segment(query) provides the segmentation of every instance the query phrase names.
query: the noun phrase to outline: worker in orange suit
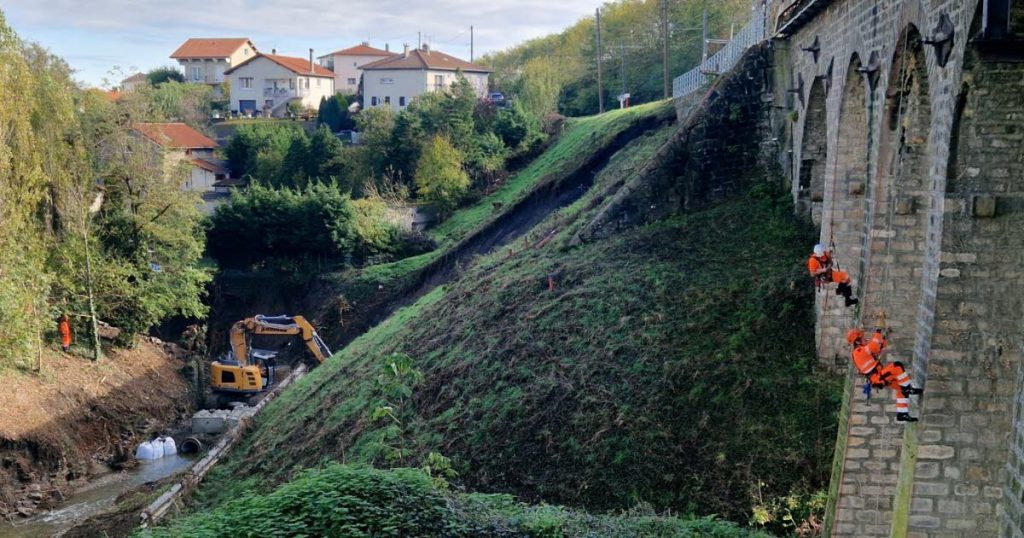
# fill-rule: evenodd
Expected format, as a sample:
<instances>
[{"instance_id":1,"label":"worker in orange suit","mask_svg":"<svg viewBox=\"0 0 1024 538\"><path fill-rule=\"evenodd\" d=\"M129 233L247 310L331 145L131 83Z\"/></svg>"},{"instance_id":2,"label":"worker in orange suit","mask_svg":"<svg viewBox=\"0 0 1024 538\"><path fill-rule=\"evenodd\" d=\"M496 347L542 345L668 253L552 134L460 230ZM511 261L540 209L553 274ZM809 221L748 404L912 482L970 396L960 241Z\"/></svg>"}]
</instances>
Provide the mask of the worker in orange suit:
<instances>
[{"instance_id":1,"label":"worker in orange suit","mask_svg":"<svg viewBox=\"0 0 1024 538\"><path fill-rule=\"evenodd\" d=\"M833 268L833 260L830 252L821 244L816 244L807 262L807 266L810 274L815 280L815 284L819 289L830 283L837 283L836 294L844 297L846 308L858 304L858 299L852 297L853 292L849 273Z\"/></svg>"},{"instance_id":2,"label":"worker in orange suit","mask_svg":"<svg viewBox=\"0 0 1024 538\"><path fill-rule=\"evenodd\" d=\"M69 353L72 340L72 335L68 316L65 313L60 319L58 328L60 333L62 350Z\"/></svg>"},{"instance_id":3,"label":"worker in orange suit","mask_svg":"<svg viewBox=\"0 0 1024 538\"><path fill-rule=\"evenodd\" d=\"M909 413L910 396L923 394L923 389L914 387L904 365L898 361L887 363L882 362L881 355L886 345L884 333L881 329L876 330L871 339L865 342L864 332L859 329L851 329L847 334L847 342L853 346L852 359L857 370L863 375L871 386L879 389L887 387L896 392L896 421L901 422L916 422L919 418L911 417Z\"/></svg>"}]
</instances>

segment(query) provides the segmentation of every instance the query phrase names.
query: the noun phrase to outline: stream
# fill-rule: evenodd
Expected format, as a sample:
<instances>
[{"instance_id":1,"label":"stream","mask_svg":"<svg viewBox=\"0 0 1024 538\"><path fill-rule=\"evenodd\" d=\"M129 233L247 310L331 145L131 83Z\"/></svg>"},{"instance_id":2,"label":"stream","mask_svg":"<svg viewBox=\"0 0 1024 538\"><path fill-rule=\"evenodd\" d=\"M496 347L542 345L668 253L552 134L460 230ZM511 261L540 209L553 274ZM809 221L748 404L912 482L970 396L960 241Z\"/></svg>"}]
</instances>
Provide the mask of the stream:
<instances>
[{"instance_id":1,"label":"stream","mask_svg":"<svg viewBox=\"0 0 1024 538\"><path fill-rule=\"evenodd\" d=\"M0 523L0 538L30 537L35 538L48 537L72 527L75 523L97 514L113 505L118 496L145 483L158 480L184 470L196 460L180 455L174 455L151 461L141 461L139 466L130 470L110 473L95 479L78 490L55 509L12 523Z\"/></svg>"}]
</instances>

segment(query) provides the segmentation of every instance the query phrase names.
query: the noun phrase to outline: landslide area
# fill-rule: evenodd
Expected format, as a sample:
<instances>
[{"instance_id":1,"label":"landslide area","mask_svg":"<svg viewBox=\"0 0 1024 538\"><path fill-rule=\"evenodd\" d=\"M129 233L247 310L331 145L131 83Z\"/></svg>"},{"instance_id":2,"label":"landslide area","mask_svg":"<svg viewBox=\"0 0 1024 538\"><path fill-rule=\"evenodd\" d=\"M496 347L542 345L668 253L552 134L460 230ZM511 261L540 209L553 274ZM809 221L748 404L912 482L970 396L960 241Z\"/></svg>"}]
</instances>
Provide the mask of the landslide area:
<instances>
[{"instance_id":1,"label":"landslide area","mask_svg":"<svg viewBox=\"0 0 1024 538\"><path fill-rule=\"evenodd\" d=\"M13 369L0 373L0 382L5 388L0 394L0 493L0 516L30 515L37 510L51 508L91 476L110 471L110 465L118 466L128 462L137 442L177 421L188 412L193 400L181 371L186 364L179 348L141 337L134 348L109 350L101 361L91 362L80 357L54 352L42 357L43 372L33 376Z\"/></svg>"},{"instance_id":2,"label":"landslide area","mask_svg":"<svg viewBox=\"0 0 1024 538\"><path fill-rule=\"evenodd\" d=\"M449 459L454 483L469 490L510 493L529 501L538 500L597 510L627 509L638 505L680 513L715 514L746 523L754 504L793 493L819 490L827 480L838 398L835 381L815 373L812 292L801 271L804 249L817 238L812 228L794 217L788 195L760 185L716 206L634 227L578 245L571 237L667 142L675 127L652 128L617 151L598 171L579 201L550 211L526 236L454 270L450 283L432 290L363 334L267 407L249 438L206 479L198 494L200 510L253 493L266 494L301 471L331 461L369 464L380 467L416 466Z\"/></svg>"}]
</instances>

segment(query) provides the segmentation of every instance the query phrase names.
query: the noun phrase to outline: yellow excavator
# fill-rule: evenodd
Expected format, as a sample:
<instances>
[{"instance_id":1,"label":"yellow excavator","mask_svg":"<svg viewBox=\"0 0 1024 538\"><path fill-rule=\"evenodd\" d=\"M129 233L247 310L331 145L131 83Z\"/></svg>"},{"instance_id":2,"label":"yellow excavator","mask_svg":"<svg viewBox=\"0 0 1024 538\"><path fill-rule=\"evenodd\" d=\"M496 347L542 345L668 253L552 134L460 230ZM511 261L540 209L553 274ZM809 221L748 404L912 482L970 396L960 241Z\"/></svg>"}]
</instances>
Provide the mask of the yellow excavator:
<instances>
[{"instance_id":1,"label":"yellow excavator","mask_svg":"<svg viewBox=\"0 0 1024 538\"><path fill-rule=\"evenodd\" d=\"M211 363L211 386L214 392L242 396L249 396L263 391L273 385L274 381L276 351L259 350L251 347L251 337L256 336L300 336L312 356L321 364L332 353L310 323L302 316L271 316L257 315L238 321L232 326L229 339L232 350L225 359Z\"/></svg>"}]
</instances>

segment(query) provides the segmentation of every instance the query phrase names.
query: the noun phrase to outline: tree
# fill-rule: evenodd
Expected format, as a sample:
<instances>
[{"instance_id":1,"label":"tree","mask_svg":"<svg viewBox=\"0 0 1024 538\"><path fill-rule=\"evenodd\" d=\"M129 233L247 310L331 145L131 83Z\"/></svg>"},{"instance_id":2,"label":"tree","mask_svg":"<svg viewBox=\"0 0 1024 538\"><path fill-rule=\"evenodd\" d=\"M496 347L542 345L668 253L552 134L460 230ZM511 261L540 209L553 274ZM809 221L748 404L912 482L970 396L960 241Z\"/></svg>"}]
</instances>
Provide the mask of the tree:
<instances>
[{"instance_id":1,"label":"tree","mask_svg":"<svg viewBox=\"0 0 1024 538\"><path fill-rule=\"evenodd\" d=\"M172 82L184 83L185 79L182 73L175 67L161 67L151 70L146 74L149 84L155 87L167 82Z\"/></svg>"},{"instance_id":2,"label":"tree","mask_svg":"<svg viewBox=\"0 0 1024 538\"><path fill-rule=\"evenodd\" d=\"M266 183L273 183L279 181L280 167L295 137L305 135L300 126L291 122L276 122L242 125L237 129L225 148L225 152L230 168L236 173Z\"/></svg>"},{"instance_id":3,"label":"tree","mask_svg":"<svg viewBox=\"0 0 1024 538\"><path fill-rule=\"evenodd\" d=\"M341 178L345 171L343 154L344 148L339 140L326 125L320 125L311 138L309 143L306 164L306 174L308 178L328 179L332 178L336 179Z\"/></svg>"},{"instance_id":4,"label":"tree","mask_svg":"<svg viewBox=\"0 0 1024 538\"><path fill-rule=\"evenodd\" d=\"M304 133L297 133L293 138L287 152L282 161L279 177L270 181L272 186L303 187L311 177L307 175L308 163L310 158L309 149L309 141Z\"/></svg>"},{"instance_id":5,"label":"tree","mask_svg":"<svg viewBox=\"0 0 1024 538\"><path fill-rule=\"evenodd\" d=\"M470 178L463 168L461 155L443 135L435 135L425 147L417 165L415 180L419 197L425 201L434 205L441 216L446 216L454 210L465 195L470 183Z\"/></svg>"},{"instance_id":6,"label":"tree","mask_svg":"<svg viewBox=\"0 0 1024 538\"><path fill-rule=\"evenodd\" d=\"M367 162L367 167L375 176L379 177L385 173L389 161L388 157L391 146L391 140L395 119L394 114L383 108L370 108L361 111L356 120L357 129L361 134L362 143L366 150L363 156Z\"/></svg>"},{"instance_id":7,"label":"tree","mask_svg":"<svg viewBox=\"0 0 1024 538\"><path fill-rule=\"evenodd\" d=\"M536 136L538 130L536 122L526 114L520 102L516 100L508 107L503 108L497 111L493 127L494 132L506 146L514 150L520 149L522 145L530 145L530 139Z\"/></svg>"}]
</instances>

